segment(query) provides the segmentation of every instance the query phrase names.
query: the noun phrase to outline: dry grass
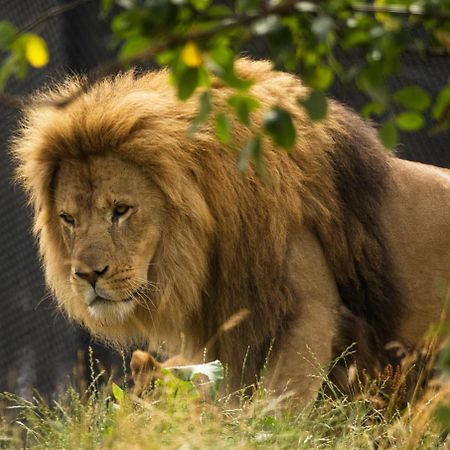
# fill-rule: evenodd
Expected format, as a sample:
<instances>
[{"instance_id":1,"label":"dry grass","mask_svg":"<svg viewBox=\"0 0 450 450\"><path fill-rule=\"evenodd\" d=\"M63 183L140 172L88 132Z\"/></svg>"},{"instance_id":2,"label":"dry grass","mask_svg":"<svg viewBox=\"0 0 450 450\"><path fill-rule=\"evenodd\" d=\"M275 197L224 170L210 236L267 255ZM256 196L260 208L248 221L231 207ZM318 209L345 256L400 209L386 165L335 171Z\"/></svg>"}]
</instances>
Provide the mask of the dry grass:
<instances>
[{"instance_id":1,"label":"dry grass","mask_svg":"<svg viewBox=\"0 0 450 450\"><path fill-rule=\"evenodd\" d=\"M98 389L95 382L80 396L72 387L50 405L37 398L30 402L10 395L4 396L16 417L8 421L5 413L0 423L0 448L73 449L233 449L261 448L282 449L425 449L448 449L450 445L446 430L450 425L445 407L450 400L450 384L441 377L417 388L409 400L405 401L405 377L397 371L387 369L377 379L358 383L358 392L351 399L341 396L331 397L324 394L315 404L303 410L297 410L286 398L281 407L279 399L270 398L261 387L251 400L241 396L236 404L227 397L219 397L216 402L204 402L192 384L172 377L165 379L153 394L143 398L135 396L132 391L123 391L111 382Z\"/></svg>"}]
</instances>

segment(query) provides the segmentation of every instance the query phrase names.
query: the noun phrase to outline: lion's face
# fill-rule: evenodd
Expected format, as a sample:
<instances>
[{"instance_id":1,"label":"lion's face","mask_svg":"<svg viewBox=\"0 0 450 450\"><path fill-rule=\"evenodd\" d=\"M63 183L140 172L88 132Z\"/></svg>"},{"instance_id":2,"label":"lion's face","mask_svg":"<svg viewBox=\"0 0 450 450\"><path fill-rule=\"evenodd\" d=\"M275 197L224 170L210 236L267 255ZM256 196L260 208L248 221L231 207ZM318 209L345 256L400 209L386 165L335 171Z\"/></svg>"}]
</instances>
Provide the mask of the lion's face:
<instances>
[{"instance_id":1,"label":"lion's face","mask_svg":"<svg viewBox=\"0 0 450 450\"><path fill-rule=\"evenodd\" d=\"M163 221L163 195L138 166L113 155L90 157L85 160L66 160L61 163L57 176L54 214L59 216L60 228L67 259L67 280L74 294L72 301L80 303L75 307L82 315L105 324L122 322L131 315L138 304L147 306L152 276L151 264L160 241Z\"/></svg>"}]
</instances>

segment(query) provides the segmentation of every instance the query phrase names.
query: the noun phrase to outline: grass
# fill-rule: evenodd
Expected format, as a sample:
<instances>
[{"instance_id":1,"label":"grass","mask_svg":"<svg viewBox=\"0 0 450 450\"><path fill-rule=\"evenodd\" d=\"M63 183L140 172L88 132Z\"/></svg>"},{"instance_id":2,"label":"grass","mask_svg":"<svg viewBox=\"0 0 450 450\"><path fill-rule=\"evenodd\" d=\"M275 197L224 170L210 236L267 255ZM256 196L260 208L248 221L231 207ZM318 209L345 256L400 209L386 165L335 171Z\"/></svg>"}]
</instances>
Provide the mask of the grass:
<instances>
[{"instance_id":1,"label":"grass","mask_svg":"<svg viewBox=\"0 0 450 450\"><path fill-rule=\"evenodd\" d=\"M395 404L400 396L386 393L382 390L393 378L392 372L377 380L365 384L353 398L323 396L307 409L298 410L287 401L281 407L279 401L267 395L261 387L251 400L241 396L236 404L227 397L218 397L215 402L202 400L200 391L191 383L168 375L150 396L138 397L130 390L124 391L111 381L101 388L97 387L98 378L81 395L72 387L50 404L39 398L28 401L5 393L3 397L9 406L0 421L0 448L67 449L235 449L263 448L278 449L449 449L450 443L444 424L449 410L442 406L449 403L450 395L450 384L436 381L430 384L420 396L401 409ZM399 385L393 390L398 394Z\"/></svg>"}]
</instances>

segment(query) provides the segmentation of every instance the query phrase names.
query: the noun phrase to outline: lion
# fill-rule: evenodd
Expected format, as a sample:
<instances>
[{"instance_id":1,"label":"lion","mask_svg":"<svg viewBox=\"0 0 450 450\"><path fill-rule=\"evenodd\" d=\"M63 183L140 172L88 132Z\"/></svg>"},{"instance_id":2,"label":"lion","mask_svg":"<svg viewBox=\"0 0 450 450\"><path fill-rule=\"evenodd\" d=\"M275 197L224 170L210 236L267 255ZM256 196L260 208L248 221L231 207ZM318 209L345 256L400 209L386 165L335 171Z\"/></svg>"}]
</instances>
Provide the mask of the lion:
<instances>
[{"instance_id":1,"label":"lion","mask_svg":"<svg viewBox=\"0 0 450 450\"><path fill-rule=\"evenodd\" d=\"M354 359L359 367L375 370L391 360L386 345L394 341L413 349L432 324L445 314L445 300L436 289L436 283L450 279L450 175L445 170L396 158L382 146L373 127L337 101L330 100L327 118L313 123L296 101L308 95L308 88L294 75L272 70L269 62L243 59L236 62L238 76L254 81L249 92L261 105L251 116L251 127L233 120L231 144L225 145L216 138L213 117L192 135L190 127L198 112L198 96L179 102L166 69L138 75L132 71L104 79L83 90L84 80L72 77L39 93L25 109L22 124L12 143L12 154L17 166L17 173L34 211L34 227L47 283L60 309L98 338L120 347L145 342L189 363L218 359L227 367L229 390L255 385L263 377L265 386L277 395L288 391L304 404L315 398L332 360L354 342ZM292 152L281 151L268 137L263 137L263 156L268 180L261 179L251 166L243 175L236 169L236 153L261 126L266 112L275 104L291 112L298 137ZM210 86L214 111L230 112L227 99L232 91L217 79Z\"/></svg>"}]
</instances>

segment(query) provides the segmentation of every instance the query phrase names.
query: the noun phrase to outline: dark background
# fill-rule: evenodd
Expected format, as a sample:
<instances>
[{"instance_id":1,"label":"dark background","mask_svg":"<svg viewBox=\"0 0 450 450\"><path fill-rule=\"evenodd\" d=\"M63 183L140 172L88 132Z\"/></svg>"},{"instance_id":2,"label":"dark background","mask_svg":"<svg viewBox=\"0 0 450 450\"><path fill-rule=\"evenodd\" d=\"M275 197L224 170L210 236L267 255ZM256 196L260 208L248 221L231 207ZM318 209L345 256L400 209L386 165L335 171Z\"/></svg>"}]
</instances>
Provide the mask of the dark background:
<instances>
[{"instance_id":1,"label":"dark background","mask_svg":"<svg viewBox=\"0 0 450 450\"><path fill-rule=\"evenodd\" d=\"M9 390L29 398L34 387L43 394L52 394L74 376L74 367L81 364L77 376L81 376L86 366L86 350L90 341L89 336L68 322L56 309L51 298L46 293L34 243L30 233L31 219L21 191L12 182L12 170L8 156L8 140L17 125L19 113L0 104L0 197L2 207L0 213L0 282L2 287L0 297L0 391ZM108 36L109 26L98 19L97 2L93 1L61 16L50 19L37 31L45 38L49 46L51 61L44 71L31 70L25 82L9 81L6 92L22 95L54 80L60 80L68 71L85 72L106 60L114 53ZM424 131L419 133L402 134L398 154L409 159L450 167L450 133L431 136ZM393 86L404 86L416 83L434 93L449 80L450 68L450 57L435 57L423 62L420 58L408 56L405 60L405 71L393 80ZM52 7L64 3L54 0L0 0L0 20L10 20L19 28ZM365 99L352 88L336 85L331 92L334 97L357 109L364 105ZM113 359L121 367L120 360L101 346L95 346L94 351L95 357L103 361L107 367ZM264 42L256 42L249 46L249 53L257 57L265 56Z\"/></svg>"}]
</instances>

